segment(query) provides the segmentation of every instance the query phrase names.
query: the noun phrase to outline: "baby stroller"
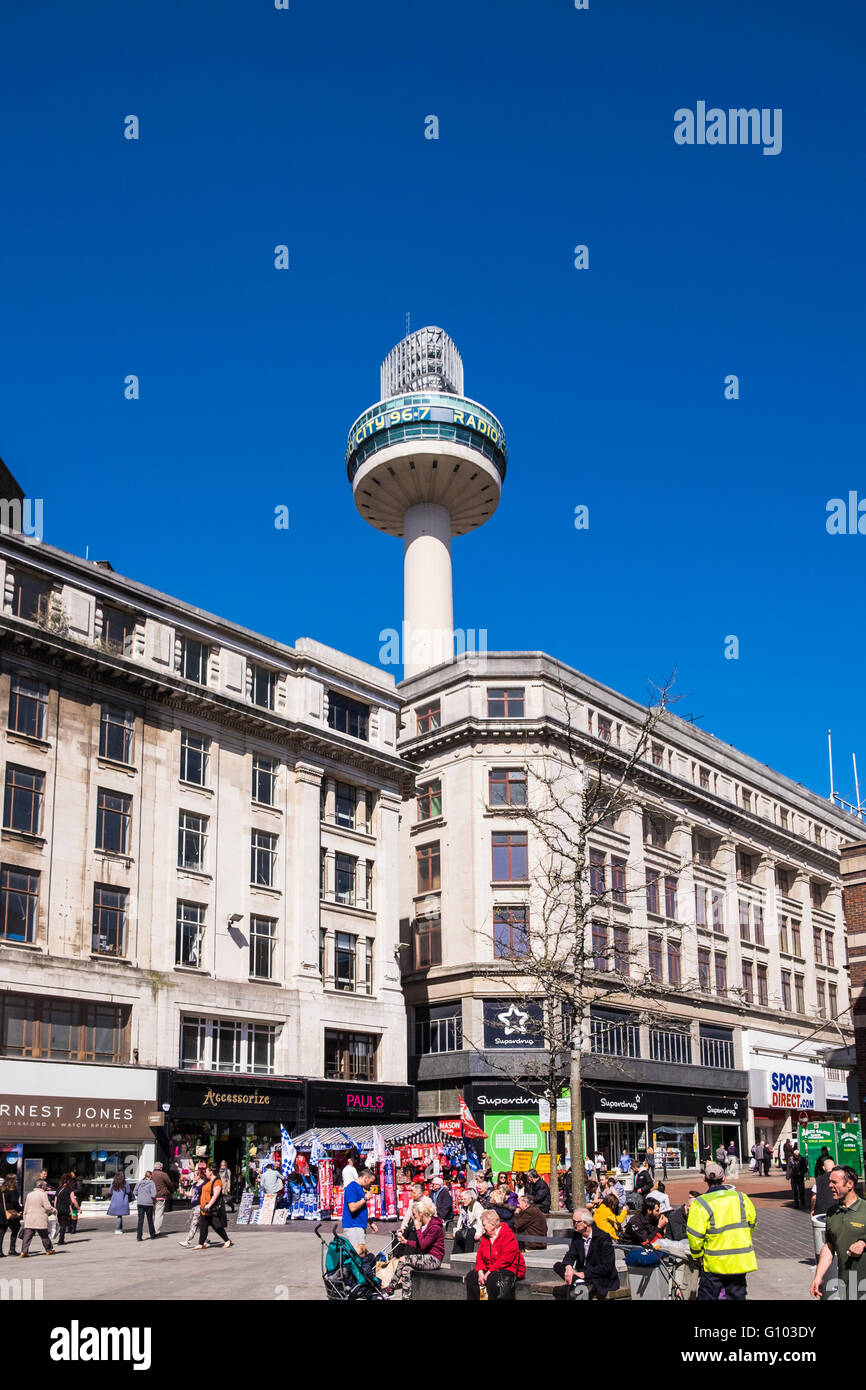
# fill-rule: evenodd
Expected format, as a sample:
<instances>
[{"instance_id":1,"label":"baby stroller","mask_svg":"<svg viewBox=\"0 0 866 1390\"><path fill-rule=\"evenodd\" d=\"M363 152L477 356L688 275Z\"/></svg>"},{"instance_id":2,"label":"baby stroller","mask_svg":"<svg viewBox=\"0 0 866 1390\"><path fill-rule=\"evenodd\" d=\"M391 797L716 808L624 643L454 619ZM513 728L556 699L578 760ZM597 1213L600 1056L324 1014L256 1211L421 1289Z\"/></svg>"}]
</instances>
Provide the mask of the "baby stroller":
<instances>
[{"instance_id":1,"label":"baby stroller","mask_svg":"<svg viewBox=\"0 0 866 1390\"><path fill-rule=\"evenodd\" d=\"M387 1297L378 1279L365 1272L361 1257L350 1241L341 1235L334 1233L330 1242L320 1235L321 1222L314 1229L322 1247L322 1276L328 1300L337 1301L384 1301Z\"/></svg>"}]
</instances>

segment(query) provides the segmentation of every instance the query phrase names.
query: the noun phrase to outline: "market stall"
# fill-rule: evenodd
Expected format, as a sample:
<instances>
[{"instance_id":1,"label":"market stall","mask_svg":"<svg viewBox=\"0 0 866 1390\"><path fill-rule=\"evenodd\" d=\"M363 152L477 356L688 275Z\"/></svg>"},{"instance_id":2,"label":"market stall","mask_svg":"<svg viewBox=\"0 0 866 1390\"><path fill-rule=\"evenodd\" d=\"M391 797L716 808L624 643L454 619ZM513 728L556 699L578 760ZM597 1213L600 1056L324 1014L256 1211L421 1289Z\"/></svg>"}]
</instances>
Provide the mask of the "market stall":
<instances>
[{"instance_id":1,"label":"market stall","mask_svg":"<svg viewBox=\"0 0 866 1390\"><path fill-rule=\"evenodd\" d=\"M466 1152L462 1140L442 1129L433 1121L411 1121L398 1123L311 1129L291 1141L300 1156L309 1155L318 1179L318 1209L321 1214L339 1217L342 1210L343 1190L340 1179L343 1167L353 1152L360 1154L375 1171L376 1180L368 1195L368 1208L372 1220L396 1220L404 1218L420 1184L425 1193L432 1177L441 1173L450 1179L455 1206L465 1181Z\"/></svg>"}]
</instances>

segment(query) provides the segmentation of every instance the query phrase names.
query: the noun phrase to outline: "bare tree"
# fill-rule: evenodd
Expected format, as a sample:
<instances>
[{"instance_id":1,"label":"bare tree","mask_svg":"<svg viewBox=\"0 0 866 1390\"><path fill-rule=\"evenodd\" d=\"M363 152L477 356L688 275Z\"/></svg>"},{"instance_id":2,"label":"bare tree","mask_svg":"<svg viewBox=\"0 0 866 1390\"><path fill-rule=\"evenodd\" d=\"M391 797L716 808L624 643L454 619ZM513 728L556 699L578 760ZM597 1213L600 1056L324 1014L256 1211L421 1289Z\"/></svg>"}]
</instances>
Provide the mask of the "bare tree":
<instances>
[{"instance_id":1,"label":"bare tree","mask_svg":"<svg viewBox=\"0 0 866 1390\"><path fill-rule=\"evenodd\" d=\"M634 807L646 808L652 737L672 702L673 676L653 692L640 722L622 730L618 742L611 728L602 727L602 737L594 737L575 727L573 698L560 683L560 720L549 734L544 753L527 760L527 804L497 808L529 827L532 847L530 909L524 934L515 933L509 958L499 958L485 974L501 984L514 1010L513 1021L533 1046L492 1060L493 1067L527 1094L550 1105L549 1153L550 1157L552 1210L558 1209L556 1103L566 1080L570 1091L572 1180L575 1205L586 1200L581 1093L585 1055L588 1051L609 1052L607 1036L621 1025L591 1019L590 1006L600 995L637 1006L629 1024L654 1023L666 1014L668 1000L693 988L687 980L666 987L645 964L634 934L614 933L612 949L606 926L602 943L599 922L609 902L622 906L627 895L646 894L646 882L617 881L591 858L593 835ZM490 1050L469 1042L490 1061Z\"/></svg>"}]
</instances>

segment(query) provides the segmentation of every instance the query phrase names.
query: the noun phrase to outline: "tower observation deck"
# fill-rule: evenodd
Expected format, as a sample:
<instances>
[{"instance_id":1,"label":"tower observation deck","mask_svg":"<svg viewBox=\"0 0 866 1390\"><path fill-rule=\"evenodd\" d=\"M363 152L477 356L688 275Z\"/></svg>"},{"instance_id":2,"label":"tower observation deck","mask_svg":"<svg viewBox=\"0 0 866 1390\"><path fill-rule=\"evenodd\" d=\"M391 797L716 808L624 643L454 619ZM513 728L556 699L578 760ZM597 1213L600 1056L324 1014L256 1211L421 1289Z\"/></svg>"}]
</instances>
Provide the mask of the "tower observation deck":
<instances>
[{"instance_id":1,"label":"tower observation deck","mask_svg":"<svg viewBox=\"0 0 866 1390\"><path fill-rule=\"evenodd\" d=\"M439 327L425 327L407 336L391 350L382 365L380 377L381 400L358 417L349 433L345 462L356 506L364 519L378 529L404 540L404 591L403 666L407 678L454 656L451 540L483 525L497 507L507 464L507 447L503 428L492 412L463 395L463 364L453 340Z\"/></svg>"}]
</instances>

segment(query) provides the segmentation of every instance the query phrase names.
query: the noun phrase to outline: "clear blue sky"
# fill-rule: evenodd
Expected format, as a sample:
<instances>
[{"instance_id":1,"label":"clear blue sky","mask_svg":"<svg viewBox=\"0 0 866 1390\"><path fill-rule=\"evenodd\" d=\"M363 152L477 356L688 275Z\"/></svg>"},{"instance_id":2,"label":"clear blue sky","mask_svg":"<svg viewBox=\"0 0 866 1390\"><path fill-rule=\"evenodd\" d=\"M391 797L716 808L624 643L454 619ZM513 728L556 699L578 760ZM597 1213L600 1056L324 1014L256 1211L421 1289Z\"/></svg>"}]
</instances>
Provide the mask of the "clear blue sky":
<instances>
[{"instance_id":1,"label":"clear blue sky","mask_svg":"<svg viewBox=\"0 0 866 1390\"><path fill-rule=\"evenodd\" d=\"M863 444L863 11L846 0L734 0L718 8L683 0L593 0L583 13L568 0L294 1L285 13L266 0L7 5L0 20L0 453L31 495L45 498L45 538L284 641L306 634L375 662L381 630L401 620L402 546L360 521L342 465L346 434L354 417L377 397L379 361L411 324L441 324L463 352L467 392L498 413L508 432L511 464L499 511L484 529L455 543L455 623L487 630L489 647L543 649L636 698L677 665L682 711L703 716L702 726L822 793L827 792L826 729L832 725L840 785L850 792L850 751L860 752L865 782L863 584L866 536L827 536L826 500L866 486ZM674 144L674 110L707 105L783 108L783 152ZM575 244L590 245L590 271L573 269ZM289 244L291 270L272 268L276 244ZM126 374L140 376L141 400L123 400ZM723 399L725 374L740 376L740 400ZM290 506L290 531L273 529L273 508ZM125 115L140 117L140 141L123 139ZM590 506L590 530L573 529L576 504ZM740 660L723 659L726 635L740 637ZM424 140L426 115L440 117L440 140Z\"/></svg>"}]
</instances>

